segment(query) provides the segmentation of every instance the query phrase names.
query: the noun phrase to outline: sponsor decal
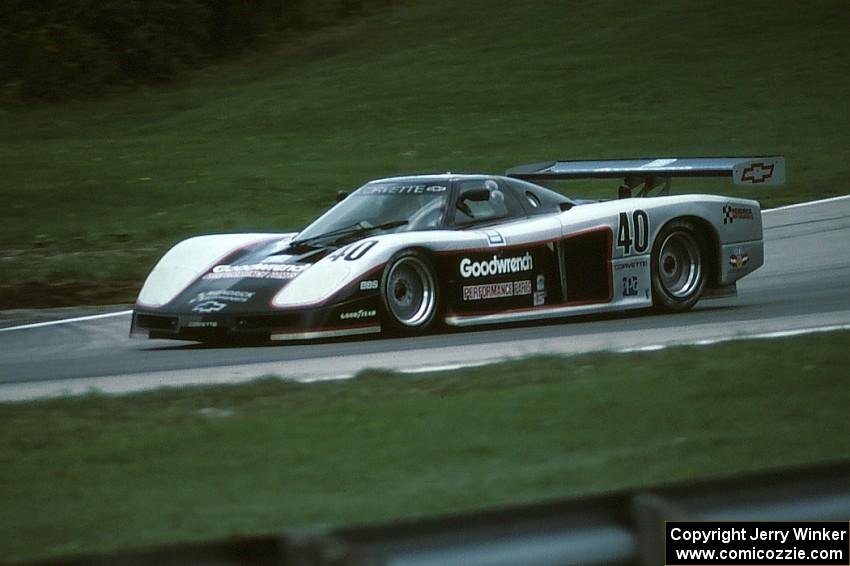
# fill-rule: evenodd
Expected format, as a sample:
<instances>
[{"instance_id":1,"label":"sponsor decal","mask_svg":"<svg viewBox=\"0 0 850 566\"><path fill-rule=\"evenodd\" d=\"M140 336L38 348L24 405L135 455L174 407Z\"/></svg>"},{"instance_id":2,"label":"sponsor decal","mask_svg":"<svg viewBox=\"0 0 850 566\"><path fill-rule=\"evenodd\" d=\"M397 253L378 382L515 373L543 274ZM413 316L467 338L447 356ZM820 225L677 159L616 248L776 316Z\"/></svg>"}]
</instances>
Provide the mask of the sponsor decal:
<instances>
[{"instance_id":1,"label":"sponsor decal","mask_svg":"<svg viewBox=\"0 0 850 566\"><path fill-rule=\"evenodd\" d=\"M375 280L367 280L360 283L360 290L374 290L378 289L379 285L379 281Z\"/></svg>"},{"instance_id":2,"label":"sponsor decal","mask_svg":"<svg viewBox=\"0 0 850 566\"><path fill-rule=\"evenodd\" d=\"M352 319L357 320L363 318L368 318L376 316L377 313L376 310L367 310L361 309L356 311L341 313L340 315L340 319L345 320L350 320Z\"/></svg>"},{"instance_id":3,"label":"sponsor decal","mask_svg":"<svg viewBox=\"0 0 850 566\"><path fill-rule=\"evenodd\" d=\"M494 254L491 260L474 261L468 258L463 258L459 264L460 274L463 278L490 276L494 276L524 272L533 270L533 259L530 253L526 252L524 256L504 258L499 258Z\"/></svg>"},{"instance_id":4,"label":"sponsor decal","mask_svg":"<svg viewBox=\"0 0 850 566\"><path fill-rule=\"evenodd\" d=\"M240 278L275 279L285 280L293 279L309 267L309 264L290 264L256 263L258 264L234 265L218 265L213 268L210 273L206 274L202 279L209 280Z\"/></svg>"},{"instance_id":5,"label":"sponsor decal","mask_svg":"<svg viewBox=\"0 0 850 566\"><path fill-rule=\"evenodd\" d=\"M463 300L468 301L472 301L486 299L513 297L513 282L506 282L504 283L499 283L479 285L467 286L463 286Z\"/></svg>"},{"instance_id":6,"label":"sponsor decal","mask_svg":"<svg viewBox=\"0 0 850 566\"><path fill-rule=\"evenodd\" d=\"M723 206L723 224L732 224L736 220L753 220L754 216L754 212L752 208L748 207L735 207L730 203L728 203Z\"/></svg>"},{"instance_id":7,"label":"sponsor decal","mask_svg":"<svg viewBox=\"0 0 850 566\"><path fill-rule=\"evenodd\" d=\"M211 313L218 312L222 310L227 307L227 303L225 303L213 300L207 300L209 301L204 301L196 305L192 310L193 312L206 313Z\"/></svg>"},{"instance_id":8,"label":"sponsor decal","mask_svg":"<svg viewBox=\"0 0 850 566\"><path fill-rule=\"evenodd\" d=\"M540 306L544 304L545 302L546 293L544 292L535 292L533 296L533 306Z\"/></svg>"},{"instance_id":9,"label":"sponsor decal","mask_svg":"<svg viewBox=\"0 0 850 566\"><path fill-rule=\"evenodd\" d=\"M729 262L735 269L740 269L746 265L749 261L749 254L744 251L743 248L738 247L734 250L734 254L730 255Z\"/></svg>"},{"instance_id":10,"label":"sponsor decal","mask_svg":"<svg viewBox=\"0 0 850 566\"><path fill-rule=\"evenodd\" d=\"M364 187L355 194L360 195L385 195L389 194L406 195L417 195L435 193L443 193L447 191L447 186L439 185L428 185L424 184L410 185L386 184L372 184Z\"/></svg>"},{"instance_id":11,"label":"sponsor decal","mask_svg":"<svg viewBox=\"0 0 850 566\"><path fill-rule=\"evenodd\" d=\"M473 301L520 296L531 295L532 291L532 285L531 280L522 280L518 281L477 285L464 286L462 292L464 301Z\"/></svg>"},{"instance_id":12,"label":"sponsor decal","mask_svg":"<svg viewBox=\"0 0 850 566\"><path fill-rule=\"evenodd\" d=\"M536 290L539 291L544 291L545 289L545 275L541 274L537 276L536 281Z\"/></svg>"},{"instance_id":13,"label":"sponsor decal","mask_svg":"<svg viewBox=\"0 0 850 566\"><path fill-rule=\"evenodd\" d=\"M189 301L190 304L213 300L237 303L245 303L255 295L254 292L227 290L214 290L199 293Z\"/></svg>"},{"instance_id":14,"label":"sponsor decal","mask_svg":"<svg viewBox=\"0 0 850 566\"><path fill-rule=\"evenodd\" d=\"M488 238L488 242L490 246L504 245L505 241L504 238L499 232L495 231L487 231L486 234Z\"/></svg>"},{"instance_id":15,"label":"sponsor decal","mask_svg":"<svg viewBox=\"0 0 850 566\"><path fill-rule=\"evenodd\" d=\"M638 294L638 276L628 276L622 278L622 294L624 297L637 296Z\"/></svg>"},{"instance_id":16,"label":"sponsor decal","mask_svg":"<svg viewBox=\"0 0 850 566\"><path fill-rule=\"evenodd\" d=\"M532 285L530 280L524 280L520 281L514 281L514 295L519 296L530 295L532 292Z\"/></svg>"},{"instance_id":17,"label":"sponsor decal","mask_svg":"<svg viewBox=\"0 0 850 566\"><path fill-rule=\"evenodd\" d=\"M648 265L646 260L634 260L623 263L616 264L614 268L616 270L631 269L644 268Z\"/></svg>"},{"instance_id":18,"label":"sponsor decal","mask_svg":"<svg viewBox=\"0 0 850 566\"><path fill-rule=\"evenodd\" d=\"M743 169L741 180L744 182L749 182L755 184L763 183L771 178L773 174L775 165L758 162L750 165Z\"/></svg>"}]
</instances>

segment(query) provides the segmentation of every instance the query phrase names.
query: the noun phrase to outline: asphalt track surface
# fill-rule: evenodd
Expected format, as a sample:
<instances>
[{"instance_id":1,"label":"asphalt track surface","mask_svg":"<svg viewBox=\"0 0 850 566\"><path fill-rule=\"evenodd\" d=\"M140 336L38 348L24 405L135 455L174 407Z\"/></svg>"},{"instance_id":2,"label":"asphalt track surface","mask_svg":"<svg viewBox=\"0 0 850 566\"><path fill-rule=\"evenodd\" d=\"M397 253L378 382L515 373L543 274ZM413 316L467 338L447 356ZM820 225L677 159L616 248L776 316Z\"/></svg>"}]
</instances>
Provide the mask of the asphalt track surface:
<instances>
[{"instance_id":1,"label":"asphalt track surface","mask_svg":"<svg viewBox=\"0 0 850 566\"><path fill-rule=\"evenodd\" d=\"M238 382L269 374L306 382L349 377L362 369L379 367L407 371L416 371L482 364L534 354L569 354L600 350L655 349L682 343L707 343L749 336L771 336L850 327L850 195L764 212L765 266L738 283L738 297L701 301L691 313L671 315L641 313L562 319L552 323L476 329L409 338L387 338L370 337L326 342L244 347L207 347L189 343L132 339L128 337L129 315L125 313L58 324L21 325L51 316L70 317L67 311L18 315L4 313L0 321L0 400L12 400L97 390L117 393L173 385ZM74 311L73 315L92 315L91 311Z\"/></svg>"}]
</instances>

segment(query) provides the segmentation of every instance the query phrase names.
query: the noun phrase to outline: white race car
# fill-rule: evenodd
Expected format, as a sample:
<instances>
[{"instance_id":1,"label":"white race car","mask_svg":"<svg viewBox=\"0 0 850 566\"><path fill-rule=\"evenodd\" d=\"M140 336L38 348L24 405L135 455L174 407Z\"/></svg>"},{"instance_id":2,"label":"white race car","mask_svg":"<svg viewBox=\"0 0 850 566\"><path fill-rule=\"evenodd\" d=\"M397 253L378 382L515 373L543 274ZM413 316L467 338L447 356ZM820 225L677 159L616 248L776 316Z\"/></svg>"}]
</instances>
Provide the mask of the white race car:
<instances>
[{"instance_id":1,"label":"white race car","mask_svg":"<svg viewBox=\"0 0 850 566\"><path fill-rule=\"evenodd\" d=\"M784 158L768 157L647 159L549 162L510 169L505 176L453 174L406 176L373 180L351 193L298 234L224 234L195 237L179 243L165 254L147 278L134 309L132 333L151 337L209 341L242 337L273 340L302 339L391 331L421 333L437 325L466 326L655 307L670 311L688 311L703 295L734 295L736 281L763 265L762 216L757 201L706 195L668 196L671 177L729 177L739 185L772 186L784 182ZM623 180L618 200L592 201L569 198L533 182L584 178L617 178Z\"/></svg>"}]
</instances>

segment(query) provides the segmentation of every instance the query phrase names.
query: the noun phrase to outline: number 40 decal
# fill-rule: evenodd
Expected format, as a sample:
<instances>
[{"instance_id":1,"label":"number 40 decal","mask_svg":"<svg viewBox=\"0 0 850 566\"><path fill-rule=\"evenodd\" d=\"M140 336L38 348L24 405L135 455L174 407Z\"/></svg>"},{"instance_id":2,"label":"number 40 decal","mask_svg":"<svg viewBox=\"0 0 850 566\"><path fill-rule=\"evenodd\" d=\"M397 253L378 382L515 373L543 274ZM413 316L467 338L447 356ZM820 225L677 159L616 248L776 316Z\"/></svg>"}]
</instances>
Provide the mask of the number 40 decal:
<instances>
[{"instance_id":1,"label":"number 40 decal","mask_svg":"<svg viewBox=\"0 0 850 566\"><path fill-rule=\"evenodd\" d=\"M375 240L368 240L346 245L327 257L331 261L335 261L341 258L347 261L356 261L361 258L379 242Z\"/></svg>"},{"instance_id":2,"label":"number 40 decal","mask_svg":"<svg viewBox=\"0 0 850 566\"><path fill-rule=\"evenodd\" d=\"M619 223L617 233L617 246L623 249L623 255L630 255L633 247L635 253L643 253L648 249L650 224L648 215L644 210L636 209L630 217L628 213L622 212L619 215Z\"/></svg>"}]
</instances>

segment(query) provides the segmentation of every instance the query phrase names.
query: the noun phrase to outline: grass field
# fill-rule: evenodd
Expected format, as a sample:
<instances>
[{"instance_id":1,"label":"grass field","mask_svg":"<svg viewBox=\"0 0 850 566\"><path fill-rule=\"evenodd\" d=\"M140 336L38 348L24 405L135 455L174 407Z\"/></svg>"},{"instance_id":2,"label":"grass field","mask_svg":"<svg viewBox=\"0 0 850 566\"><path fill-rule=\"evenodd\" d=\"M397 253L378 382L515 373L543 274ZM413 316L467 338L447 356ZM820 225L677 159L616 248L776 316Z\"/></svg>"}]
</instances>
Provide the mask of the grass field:
<instances>
[{"instance_id":1,"label":"grass field","mask_svg":"<svg viewBox=\"0 0 850 566\"><path fill-rule=\"evenodd\" d=\"M170 542L276 532L295 527L367 523L520 503L850 457L847 411L850 395L846 383L849 331L789 339L741 341L708 347L683 347L643 354L597 354L563 358L542 358L447 373L409 376L371 370L353 381L300 385L269 379L242 386L166 390L124 397L91 396L0 406L0 555L7 559L94 552Z\"/></svg>"},{"instance_id":2,"label":"grass field","mask_svg":"<svg viewBox=\"0 0 850 566\"><path fill-rule=\"evenodd\" d=\"M132 301L144 275L167 246L192 234L214 231L282 230L300 227L330 202L336 189L353 187L376 176L421 171L502 171L509 166L554 158L780 153L787 157L789 181L784 189L751 191L718 183L676 184L681 191L727 192L760 199L767 206L846 193L850 86L845 66L850 40L846 3L837 1L799 3L710 1L697 5L655 0L637 7L612 1L590 3L485 1L409 0L384 13L367 16L237 60L198 71L175 84L60 106L0 109L0 198L5 205L0 231L0 307ZM575 184L566 190L580 196L614 196L614 186Z\"/></svg>"}]
</instances>

